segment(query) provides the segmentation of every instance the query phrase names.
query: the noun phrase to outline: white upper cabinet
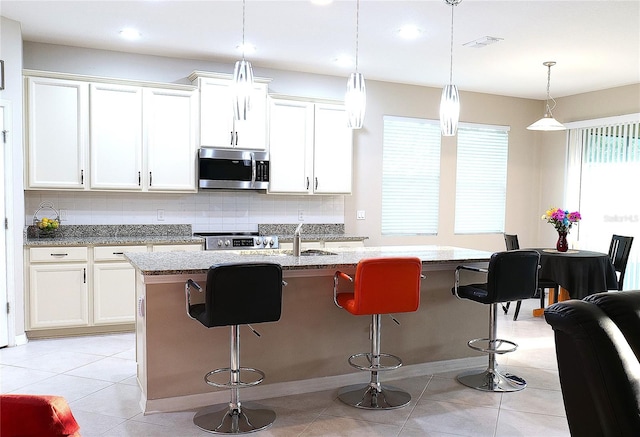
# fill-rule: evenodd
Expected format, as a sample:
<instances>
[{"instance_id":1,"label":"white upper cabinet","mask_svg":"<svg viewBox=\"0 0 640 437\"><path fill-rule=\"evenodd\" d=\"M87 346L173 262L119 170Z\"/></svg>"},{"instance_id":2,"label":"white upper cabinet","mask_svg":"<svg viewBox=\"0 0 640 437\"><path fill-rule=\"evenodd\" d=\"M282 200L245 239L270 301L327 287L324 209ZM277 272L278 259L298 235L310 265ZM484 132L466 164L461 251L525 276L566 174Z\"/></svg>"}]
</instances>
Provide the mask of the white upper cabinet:
<instances>
[{"instance_id":1,"label":"white upper cabinet","mask_svg":"<svg viewBox=\"0 0 640 437\"><path fill-rule=\"evenodd\" d=\"M350 194L352 187L352 131L346 125L346 115L343 105L311 102L293 99L269 98L269 118L270 122L269 135L270 171L269 193L324 194Z\"/></svg>"},{"instance_id":2,"label":"white upper cabinet","mask_svg":"<svg viewBox=\"0 0 640 437\"><path fill-rule=\"evenodd\" d=\"M142 190L142 88L129 86L104 84L91 84L90 91L90 121L91 189Z\"/></svg>"},{"instance_id":3,"label":"white upper cabinet","mask_svg":"<svg viewBox=\"0 0 640 437\"><path fill-rule=\"evenodd\" d=\"M352 144L352 129L347 127L345 106L329 104L315 104L314 150L314 194L349 194L352 190L352 163L353 159Z\"/></svg>"},{"instance_id":4,"label":"white upper cabinet","mask_svg":"<svg viewBox=\"0 0 640 437\"><path fill-rule=\"evenodd\" d=\"M196 191L196 162L197 90L190 91L155 89L150 88L144 90L144 139L146 155L145 183L148 191Z\"/></svg>"},{"instance_id":5,"label":"white upper cabinet","mask_svg":"<svg viewBox=\"0 0 640 437\"><path fill-rule=\"evenodd\" d=\"M27 79L27 179L26 184L28 188L37 189L50 188L61 189L85 189L84 181L87 155L88 129L88 84L76 81L35 77Z\"/></svg>"},{"instance_id":6,"label":"white upper cabinet","mask_svg":"<svg viewBox=\"0 0 640 437\"><path fill-rule=\"evenodd\" d=\"M34 76L26 77L26 90L28 97L26 109L27 128L26 185L28 189L55 189L127 191L197 192L196 167L198 108L198 91L190 86L167 84L166 88L158 85L117 80L96 79L94 83L88 77L76 76L79 80L64 79L62 74L51 73L52 77L40 77L41 71Z\"/></svg>"},{"instance_id":7,"label":"white upper cabinet","mask_svg":"<svg viewBox=\"0 0 640 437\"><path fill-rule=\"evenodd\" d=\"M310 102L270 98L269 103L270 124L269 131L270 176L269 187L269 192L278 193L308 193L311 185L311 176L313 165L313 148L308 145L313 145L314 104Z\"/></svg>"},{"instance_id":8,"label":"white upper cabinet","mask_svg":"<svg viewBox=\"0 0 640 437\"><path fill-rule=\"evenodd\" d=\"M199 77L191 75L192 79L197 78L197 83L200 90L200 146L205 147L265 150L267 143L267 97L268 87L266 83L254 82L254 92L250 99L251 107L246 121L235 121L232 106L232 80L220 78Z\"/></svg>"}]
</instances>

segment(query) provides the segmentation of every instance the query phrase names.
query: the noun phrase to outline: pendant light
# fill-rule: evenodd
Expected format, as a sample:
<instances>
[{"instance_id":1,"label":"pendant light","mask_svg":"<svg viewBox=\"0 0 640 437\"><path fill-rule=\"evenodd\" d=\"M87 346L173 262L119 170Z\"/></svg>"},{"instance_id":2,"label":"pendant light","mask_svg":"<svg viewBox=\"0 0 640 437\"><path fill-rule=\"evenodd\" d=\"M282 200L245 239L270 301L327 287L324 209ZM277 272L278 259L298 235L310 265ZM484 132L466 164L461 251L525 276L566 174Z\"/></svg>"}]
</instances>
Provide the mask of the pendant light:
<instances>
[{"instance_id":1,"label":"pendant light","mask_svg":"<svg viewBox=\"0 0 640 437\"><path fill-rule=\"evenodd\" d=\"M236 62L233 75L233 97L232 101L235 120L247 120L248 113L250 109L250 97L253 91L253 70L250 62L245 60L245 0L243 0L242 31L242 60Z\"/></svg>"},{"instance_id":2,"label":"pendant light","mask_svg":"<svg viewBox=\"0 0 640 437\"><path fill-rule=\"evenodd\" d=\"M552 109L554 109L556 105L555 100L550 95L550 75L551 67L555 65L556 61L547 61L542 64L548 68L547 84L546 107L544 117L527 127L528 130L549 131L553 131L566 130L566 127L555 119L552 114ZM550 106L550 101L552 102L553 106Z\"/></svg>"},{"instance_id":3,"label":"pendant light","mask_svg":"<svg viewBox=\"0 0 640 437\"><path fill-rule=\"evenodd\" d=\"M455 136L457 131L460 109L459 93L456 85L452 84L453 51L454 19L454 6L458 5L463 0L445 0L445 3L451 6L451 28L450 51L450 73L449 84L444 86L441 97L440 110L440 118L441 132L442 136Z\"/></svg>"},{"instance_id":4,"label":"pendant light","mask_svg":"<svg viewBox=\"0 0 640 437\"><path fill-rule=\"evenodd\" d=\"M356 13L356 45L355 68L355 72L350 74L347 84L347 89L345 97L345 104L347 115L347 124L350 129L358 129L362 128L366 109L366 90L364 76L358 72L359 14L359 7L360 1L357 0Z\"/></svg>"}]
</instances>

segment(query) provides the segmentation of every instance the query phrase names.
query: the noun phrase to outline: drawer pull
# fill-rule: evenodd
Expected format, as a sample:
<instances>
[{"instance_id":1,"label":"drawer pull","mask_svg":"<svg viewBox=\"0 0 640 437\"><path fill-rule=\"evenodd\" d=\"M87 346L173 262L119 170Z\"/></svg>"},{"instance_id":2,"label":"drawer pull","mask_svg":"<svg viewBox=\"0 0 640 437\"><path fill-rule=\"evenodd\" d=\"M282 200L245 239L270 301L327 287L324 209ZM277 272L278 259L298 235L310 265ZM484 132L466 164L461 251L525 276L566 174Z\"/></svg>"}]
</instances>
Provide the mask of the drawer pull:
<instances>
[{"instance_id":1,"label":"drawer pull","mask_svg":"<svg viewBox=\"0 0 640 437\"><path fill-rule=\"evenodd\" d=\"M122 255L125 253L123 252L113 252L113 255Z\"/></svg>"},{"instance_id":2,"label":"drawer pull","mask_svg":"<svg viewBox=\"0 0 640 437\"><path fill-rule=\"evenodd\" d=\"M138 316L143 317L145 316L145 304L144 297L139 297L137 303Z\"/></svg>"},{"instance_id":3,"label":"drawer pull","mask_svg":"<svg viewBox=\"0 0 640 437\"><path fill-rule=\"evenodd\" d=\"M68 256L68 253L52 253L49 255L56 257L61 257Z\"/></svg>"}]
</instances>

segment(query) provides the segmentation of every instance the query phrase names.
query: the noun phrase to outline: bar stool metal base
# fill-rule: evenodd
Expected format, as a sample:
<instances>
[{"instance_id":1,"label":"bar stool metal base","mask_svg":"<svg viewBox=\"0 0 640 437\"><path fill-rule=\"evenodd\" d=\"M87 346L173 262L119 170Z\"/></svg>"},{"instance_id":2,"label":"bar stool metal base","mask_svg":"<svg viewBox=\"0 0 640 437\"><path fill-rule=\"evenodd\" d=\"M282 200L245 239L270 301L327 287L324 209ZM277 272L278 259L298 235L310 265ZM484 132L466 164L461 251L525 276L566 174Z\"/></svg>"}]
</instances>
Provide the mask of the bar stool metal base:
<instances>
[{"instance_id":1,"label":"bar stool metal base","mask_svg":"<svg viewBox=\"0 0 640 437\"><path fill-rule=\"evenodd\" d=\"M225 404L220 404L205 408L196 413L193 419L193 423L204 431L216 434L241 434L254 432L266 429L273 424L276 418L276 412L266 409L253 409L247 408L243 405L239 411L236 409L231 409Z\"/></svg>"},{"instance_id":2,"label":"bar stool metal base","mask_svg":"<svg viewBox=\"0 0 640 437\"><path fill-rule=\"evenodd\" d=\"M490 392L511 392L523 390L527 384L524 379L515 375L508 373L501 373L496 370L484 369L486 370L473 370L462 373L455 378L464 385L478 390Z\"/></svg>"},{"instance_id":3,"label":"bar stool metal base","mask_svg":"<svg viewBox=\"0 0 640 437\"><path fill-rule=\"evenodd\" d=\"M403 407L411 401L411 395L408 393L398 388L386 385L381 385L377 388L371 384L356 384L341 388L338 393L338 398L346 404L355 407L365 409L382 410L395 409Z\"/></svg>"}]
</instances>

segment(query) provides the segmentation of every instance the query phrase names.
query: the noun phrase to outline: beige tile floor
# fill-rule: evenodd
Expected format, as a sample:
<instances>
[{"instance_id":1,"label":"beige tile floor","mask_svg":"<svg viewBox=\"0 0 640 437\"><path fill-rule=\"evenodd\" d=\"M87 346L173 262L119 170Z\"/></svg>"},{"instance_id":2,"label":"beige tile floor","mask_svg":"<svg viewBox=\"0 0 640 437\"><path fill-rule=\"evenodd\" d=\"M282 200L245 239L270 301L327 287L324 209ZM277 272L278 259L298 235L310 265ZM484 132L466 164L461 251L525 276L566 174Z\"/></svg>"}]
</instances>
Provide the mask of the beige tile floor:
<instances>
[{"instance_id":1,"label":"beige tile floor","mask_svg":"<svg viewBox=\"0 0 640 437\"><path fill-rule=\"evenodd\" d=\"M348 407L336 399L337 390L261 400L261 404L274 409L278 415L275 424L267 430L251 434L257 437L278 436L368 436L428 437L465 436L512 437L569 436L558 378L552 331L543 319L531 317L531 310L536 307L538 299L531 299L524 303L519 319L515 322L500 312L498 324L501 337L515 341L520 345L518 350L499 359L501 367L526 379L529 386L521 392L498 394L481 392L463 386L456 382L454 373L443 373L393 381L393 385L406 389L412 394L412 402L402 409L387 411L370 411ZM183 437L212 435L196 428L192 421L194 411L142 415L139 405L139 391L135 379L134 333L30 341L27 345L11 348L0 349L0 392L7 393L55 394L66 397L80 426L83 437L106 436Z\"/></svg>"}]
</instances>

